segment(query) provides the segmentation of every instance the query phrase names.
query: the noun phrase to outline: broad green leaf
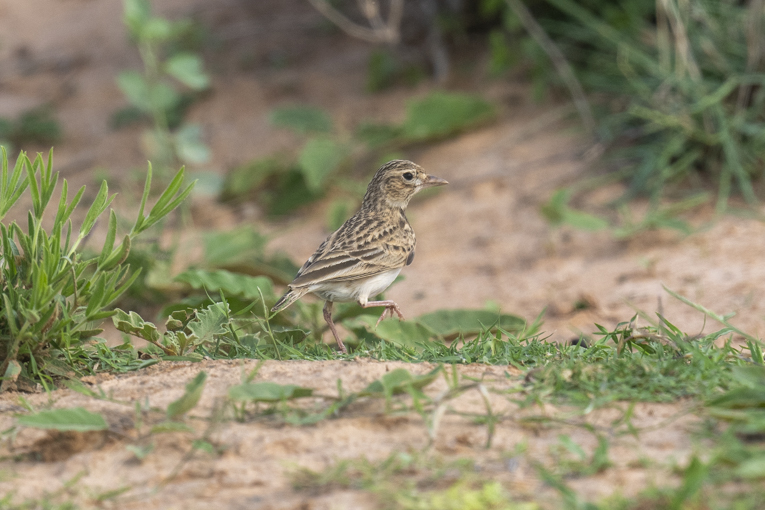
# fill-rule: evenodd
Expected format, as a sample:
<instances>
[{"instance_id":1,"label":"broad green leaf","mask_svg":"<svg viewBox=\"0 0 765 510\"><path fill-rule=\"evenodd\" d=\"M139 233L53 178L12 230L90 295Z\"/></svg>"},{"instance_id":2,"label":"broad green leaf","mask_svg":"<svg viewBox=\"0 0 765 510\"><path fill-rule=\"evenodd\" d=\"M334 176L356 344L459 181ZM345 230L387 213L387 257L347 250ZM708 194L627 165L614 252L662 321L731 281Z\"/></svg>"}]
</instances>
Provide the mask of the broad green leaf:
<instances>
[{"instance_id":1,"label":"broad green leaf","mask_svg":"<svg viewBox=\"0 0 765 510\"><path fill-rule=\"evenodd\" d=\"M145 21L144 25L140 28L140 37L153 42L163 42L170 38L172 34L173 26L171 22L162 18L156 17L152 17Z\"/></svg>"},{"instance_id":2,"label":"broad green leaf","mask_svg":"<svg viewBox=\"0 0 765 510\"><path fill-rule=\"evenodd\" d=\"M93 413L81 407L73 408L48 410L26 415L17 416L17 423L22 426L36 428L66 431L76 431L81 432L103 430L107 429L108 425L101 414L97 413Z\"/></svg>"},{"instance_id":3,"label":"broad green leaf","mask_svg":"<svg viewBox=\"0 0 765 510\"><path fill-rule=\"evenodd\" d=\"M142 75L135 71L124 71L119 73L117 79L117 83L120 89L134 106L145 112L151 112L151 102L148 85Z\"/></svg>"},{"instance_id":4,"label":"broad green leaf","mask_svg":"<svg viewBox=\"0 0 765 510\"><path fill-rule=\"evenodd\" d=\"M227 313L229 312L227 303L215 303L198 312L196 318L187 324L187 327L197 338L194 343L201 344L214 340L214 336L224 334L228 331L225 326L230 322Z\"/></svg>"},{"instance_id":5,"label":"broad green leaf","mask_svg":"<svg viewBox=\"0 0 765 510\"><path fill-rule=\"evenodd\" d=\"M339 167L346 155L346 151L344 147L330 138L313 138L308 141L303 148L299 157L299 164L308 189L315 192L322 190L325 182Z\"/></svg>"},{"instance_id":6,"label":"broad green leaf","mask_svg":"<svg viewBox=\"0 0 765 510\"><path fill-rule=\"evenodd\" d=\"M186 53L180 53L171 57L165 64L165 68L166 72L193 90L203 90L209 87L209 78L203 68L203 63L200 57L194 54Z\"/></svg>"},{"instance_id":7,"label":"broad green leaf","mask_svg":"<svg viewBox=\"0 0 765 510\"><path fill-rule=\"evenodd\" d=\"M416 321L399 321L396 317L383 320L375 329L375 325L379 316L367 315L362 315L348 321L348 327L353 328L359 325L363 326L369 333L377 337L398 345L407 346L415 346L419 343L425 343L436 336L435 332L426 326Z\"/></svg>"},{"instance_id":8,"label":"broad green leaf","mask_svg":"<svg viewBox=\"0 0 765 510\"><path fill-rule=\"evenodd\" d=\"M491 104L479 97L465 94L434 92L424 98L410 101L407 107L407 114L403 127L403 136L410 141L420 141L448 136L484 120L494 117L494 108Z\"/></svg>"},{"instance_id":9,"label":"broad green leaf","mask_svg":"<svg viewBox=\"0 0 765 510\"><path fill-rule=\"evenodd\" d=\"M167 409L167 414L168 418L173 419L177 418L185 414L196 406L201 396L206 380L207 376L206 372L202 371L192 380L186 386L185 392L182 397L170 404Z\"/></svg>"},{"instance_id":10,"label":"broad green leaf","mask_svg":"<svg viewBox=\"0 0 765 510\"><path fill-rule=\"evenodd\" d=\"M440 374L442 367L439 366L425 374L414 376L405 369L399 368L387 373L379 379L369 384L366 389L361 392L361 395L377 395L381 394L390 395L400 394L406 392L407 388L421 389L434 381Z\"/></svg>"},{"instance_id":11,"label":"broad green leaf","mask_svg":"<svg viewBox=\"0 0 765 510\"><path fill-rule=\"evenodd\" d=\"M332 120L325 112L320 109L303 105L281 107L275 110L271 113L271 123L276 126L290 129L300 134L312 133L324 133L332 130Z\"/></svg>"},{"instance_id":12,"label":"broad green leaf","mask_svg":"<svg viewBox=\"0 0 765 510\"><path fill-rule=\"evenodd\" d=\"M312 395L313 389L300 387L295 385L282 385L271 382L260 382L256 383L244 383L229 388L228 395L233 400L243 402L275 402L297 398L308 397Z\"/></svg>"},{"instance_id":13,"label":"broad green leaf","mask_svg":"<svg viewBox=\"0 0 765 510\"><path fill-rule=\"evenodd\" d=\"M149 113L157 109L166 111L176 106L181 99L180 94L172 87L169 84L162 82L151 85L148 89L148 95L151 102Z\"/></svg>"},{"instance_id":14,"label":"broad green leaf","mask_svg":"<svg viewBox=\"0 0 765 510\"><path fill-rule=\"evenodd\" d=\"M141 27L145 25L151 15L151 10L149 0L125 0L123 4L124 6L124 21L129 30L134 36L138 36L140 33Z\"/></svg>"},{"instance_id":15,"label":"broad green leaf","mask_svg":"<svg viewBox=\"0 0 765 510\"><path fill-rule=\"evenodd\" d=\"M427 327L437 335L445 338L461 334L470 335L479 333L485 329L498 327L509 332L517 332L523 330L526 324L524 319L515 315L503 314L486 310L452 309L446 309L423 315L413 320Z\"/></svg>"},{"instance_id":16,"label":"broad green leaf","mask_svg":"<svg viewBox=\"0 0 765 510\"><path fill-rule=\"evenodd\" d=\"M238 274L223 270L212 270L192 269L184 272L176 277L175 281L186 283L195 289L205 290L212 295L221 290L228 295L238 296L248 300L255 300L260 299L260 292L267 297L274 296L274 291L271 282L267 277L255 277Z\"/></svg>"},{"instance_id":17,"label":"broad green leaf","mask_svg":"<svg viewBox=\"0 0 765 510\"><path fill-rule=\"evenodd\" d=\"M112 318L114 325L119 331L139 337L148 340L155 342L159 341L161 336L155 325L149 322L145 322L137 313L131 311L129 314L120 309L116 309L115 314Z\"/></svg>"}]
</instances>

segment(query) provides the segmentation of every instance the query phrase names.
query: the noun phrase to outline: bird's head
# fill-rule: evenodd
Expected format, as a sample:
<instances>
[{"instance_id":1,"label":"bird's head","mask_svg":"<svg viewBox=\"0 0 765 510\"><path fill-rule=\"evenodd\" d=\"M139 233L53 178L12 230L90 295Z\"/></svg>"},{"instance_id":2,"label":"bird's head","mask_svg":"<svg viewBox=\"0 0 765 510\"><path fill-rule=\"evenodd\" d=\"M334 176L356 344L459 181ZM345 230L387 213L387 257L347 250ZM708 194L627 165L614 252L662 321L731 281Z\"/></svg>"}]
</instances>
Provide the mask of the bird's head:
<instances>
[{"instance_id":1,"label":"bird's head","mask_svg":"<svg viewBox=\"0 0 765 510\"><path fill-rule=\"evenodd\" d=\"M364 199L364 204L370 206L385 206L405 209L412 197L421 190L430 187L448 184L446 180L433 176L428 175L419 165L407 160L393 160L380 167L369 184Z\"/></svg>"}]
</instances>

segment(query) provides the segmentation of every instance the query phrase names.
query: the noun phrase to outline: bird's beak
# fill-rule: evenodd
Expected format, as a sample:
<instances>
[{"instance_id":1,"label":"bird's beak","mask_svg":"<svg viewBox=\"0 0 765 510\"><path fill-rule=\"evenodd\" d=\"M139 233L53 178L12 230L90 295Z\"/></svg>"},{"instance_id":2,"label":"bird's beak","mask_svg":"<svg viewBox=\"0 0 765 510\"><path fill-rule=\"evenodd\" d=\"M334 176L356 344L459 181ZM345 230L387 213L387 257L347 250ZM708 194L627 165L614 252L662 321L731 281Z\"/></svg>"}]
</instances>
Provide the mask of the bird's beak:
<instances>
[{"instance_id":1,"label":"bird's beak","mask_svg":"<svg viewBox=\"0 0 765 510\"><path fill-rule=\"evenodd\" d=\"M424 181L422 185L423 188L427 188L432 187L444 185L449 184L446 180L435 176L429 175Z\"/></svg>"}]
</instances>

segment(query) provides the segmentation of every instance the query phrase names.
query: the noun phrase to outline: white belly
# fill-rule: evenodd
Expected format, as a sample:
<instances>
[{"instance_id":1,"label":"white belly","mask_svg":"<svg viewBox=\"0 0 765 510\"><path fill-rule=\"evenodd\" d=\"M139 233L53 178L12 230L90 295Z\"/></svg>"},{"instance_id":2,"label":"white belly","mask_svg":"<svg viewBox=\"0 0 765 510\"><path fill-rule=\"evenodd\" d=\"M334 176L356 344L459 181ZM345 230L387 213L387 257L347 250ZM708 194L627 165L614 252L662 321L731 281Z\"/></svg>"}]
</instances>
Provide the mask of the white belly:
<instances>
[{"instance_id":1,"label":"white belly","mask_svg":"<svg viewBox=\"0 0 765 510\"><path fill-rule=\"evenodd\" d=\"M342 302L355 301L361 304L365 304L373 297L387 289L396 278L402 269L398 268L363 280L350 281L344 282L329 282L317 285L311 291L322 299L335 302Z\"/></svg>"}]
</instances>

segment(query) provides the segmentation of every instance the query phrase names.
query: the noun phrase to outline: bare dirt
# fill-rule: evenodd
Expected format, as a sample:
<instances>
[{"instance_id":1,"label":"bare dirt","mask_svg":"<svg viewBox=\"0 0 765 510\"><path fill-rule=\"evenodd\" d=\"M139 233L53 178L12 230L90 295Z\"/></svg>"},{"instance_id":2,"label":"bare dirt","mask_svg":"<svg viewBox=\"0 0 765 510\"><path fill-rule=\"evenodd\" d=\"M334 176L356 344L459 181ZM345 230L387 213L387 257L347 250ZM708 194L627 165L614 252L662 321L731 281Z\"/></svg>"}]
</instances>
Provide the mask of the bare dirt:
<instances>
[{"instance_id":1,"label":"bare dirt","mask_svg":"<svg viewBox=\"0 0 765 510\"><path fill-rule=\"evenodd\" d=\"M408 215L418 235L417 261L404 272L406 279L388 293L409 317L441 308L482 307L489 301L531 320L547 307L543 330L559 341L631 318L636 307L650 314L658 310L685 331L702 331L703 316L663 293L662 284L720 313L737 312L736 325L754 335L763 336L765 266L759 262L765 246L765 223L728 215L686 238L668 232L648 232L627 240L615 240L611 234L551 229L538 210L556 189L583 175L590 167L576 125L559 114L564 104L535 105L523 84L508 81L485 82L480 61L471 72L463 72L452 86L481 93L500 106L500 118L489 126L406 154L430 172L453 183L437 196L413 202ZM4 445L0 493L16 492L16 498L38 498L58 490L78 473L84 473L70 491L82 506L92 506L100 493L127 487L118 503L102 502L117 508L368 508L374 501L358 490L309 495L292 490L287 474L295 464L321 470L340 458L383 458L395 451L418 451L429 445L425 424L417 415L386 416L383 402L361 402L339 418L303 428L256 422L226 422L212 435L221 455L198 453L163 485L190 446L189 434L170 433L157 437L153 452L140 462L124 448L133 441L134 412L127 406L99 402L65 389L51 394L55 407L81 406L104 413L111 427L108 434L45 433L26 429ZM221 174L237 164L278 152L295 152L298 139L269 125L269 112L280 104L305 102L325 108L345 131L361 119L400 120L407 98L428 92L431 83L371 95L364 92L365 62L372 47L331 30L306 1L273 2L170 0L154 2L158 11L170 17L197 16L218 41L207 60L213 74L213 93L192 108L190 119L203 125L214 159L204 170ZM140 127L114 131L108 127L110 114L126 104L114 81L117 72L141 64L121 25L121 2L114 0L0 0L0 116L14 116L39 104L52 104L65 133L55 152L56 167L75 184L90 184L106 175L126 182L146 164L138 142ZM506 454L525 442L532 458L551 463L550 448L564 432L591 451L594 437L580 428L546 429L511 420L500 425L491 450L483 449L487 430L465 418L448 416L441 427L431 450L447 458L470 457L519 497L552 497L526 460L508 467ZM597 498L617 492L629 495L671 474L642 467L641 458L682 462L696 449L687 435L695 420L689 417L664 423L684 407L679 404L636 406L635 426L661 425L637 441L628 436L611 437L611 456L618 468L570 483L586 497ZM164 363L127 376L101 376L94 381L115 398L164 406L175 399L200 368L211 374L201 404L193 413L204 417L253 362ZM194 198L196 228L186 233L192 251L196 233L246 222L274 236L270 247L287 251L297 262L305 259L326 236L326 203L316 204L277 224L267 223L256 206L229 208L201 195ZM359 390L399 363L351 362L266 362L257 379L304 385L334 395L338 377L350 391ZM498 390L520 384L519 375L502 367L466 366L460 372L489 379ZM20 410L17 393L0 395L0 429L7 430ZM550 408L521 411L506 399L493 394L492 405L512 417L557 412ZM596 411L589 421L606 424L619 415L615 409ZM454 405L464 410L480 404L478 394L467 394ZM609 187L593 199L603 203L620 191ZM25 395L33 405L45 405L48 395ZM698 226L712 219L708 210L691 219ZM277 56L289 64L282 68L269 64ZM578 311L575 303L585 300L592 306ZM117 206L130 208L126 192ZM430 366L405 366L420 374ZM444 389L440 381L429 392Z\"/></svg>"}]
</instances>

